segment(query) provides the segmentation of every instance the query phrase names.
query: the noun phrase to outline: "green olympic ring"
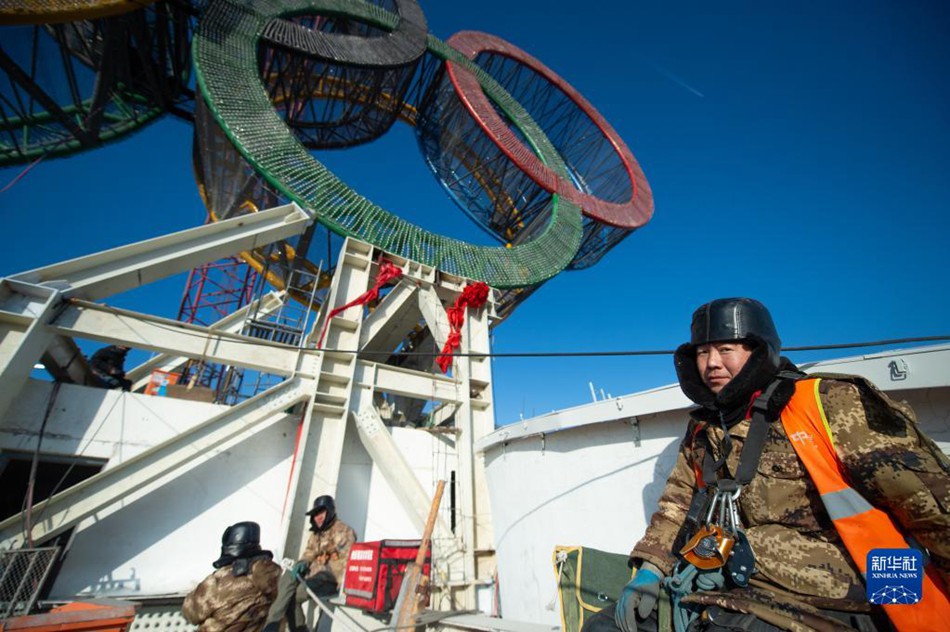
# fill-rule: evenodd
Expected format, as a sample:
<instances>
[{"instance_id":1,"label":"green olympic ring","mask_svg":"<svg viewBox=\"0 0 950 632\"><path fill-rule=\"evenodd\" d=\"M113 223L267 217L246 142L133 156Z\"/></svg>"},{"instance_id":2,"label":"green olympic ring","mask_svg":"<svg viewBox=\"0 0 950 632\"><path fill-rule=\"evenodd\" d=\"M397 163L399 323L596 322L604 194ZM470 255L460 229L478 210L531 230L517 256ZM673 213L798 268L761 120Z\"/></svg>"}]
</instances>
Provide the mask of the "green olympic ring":
<instances>
[{"instance_id":1,"label":"green olympic ring","mask_svg":"<svg viewBox=\"0 0 950 632\"><path fill-rule=\"evenodd\" d=\"M257 43L271 20L305 14L346 15L395 33L401 17L361 0L272 0L249 5L238 0L222 0L210 6L194 38L193 53L198 87L211 113L235 147L263 178L294 202L314 211L319 221L339 235L357 237L391 253L410 258L449 273L481 281L498 288L518 288L543 282L567 267L578 251L582 235L582 209L557 194L552 195L550 220L544 231L531 241L508 248L479 246L431 233L396 216L356 193L311 155L275 111L258 76ZM569 177L563 159L531 117L494 79L456 50L429 34L426 40L427 50L438 58L464 66L477 76L483 90L519 129L541 160L563 178Z\"/></svg>"}]
</instances>

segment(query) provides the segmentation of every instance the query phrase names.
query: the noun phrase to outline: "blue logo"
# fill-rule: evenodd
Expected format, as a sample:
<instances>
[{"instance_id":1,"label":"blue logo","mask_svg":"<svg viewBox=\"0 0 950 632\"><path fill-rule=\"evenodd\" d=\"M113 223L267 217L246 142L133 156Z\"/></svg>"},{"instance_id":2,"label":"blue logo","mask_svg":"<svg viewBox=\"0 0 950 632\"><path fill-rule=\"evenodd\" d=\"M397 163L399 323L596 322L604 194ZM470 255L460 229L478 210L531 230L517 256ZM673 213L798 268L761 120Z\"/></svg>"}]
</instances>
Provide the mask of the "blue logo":
<instances>
[{"instance_id":1,"label":"blue logo","mask_svg":"<svg viewBox=\"0 0 950 632\"><path fill-rule=\"evenodd\" d=\"M882 605L915 604L921 601L924 571L922 552L908 547L907 549L872 549L867 555L866 580L867 598L870 603Z\"/></svg>"}]
</instances>

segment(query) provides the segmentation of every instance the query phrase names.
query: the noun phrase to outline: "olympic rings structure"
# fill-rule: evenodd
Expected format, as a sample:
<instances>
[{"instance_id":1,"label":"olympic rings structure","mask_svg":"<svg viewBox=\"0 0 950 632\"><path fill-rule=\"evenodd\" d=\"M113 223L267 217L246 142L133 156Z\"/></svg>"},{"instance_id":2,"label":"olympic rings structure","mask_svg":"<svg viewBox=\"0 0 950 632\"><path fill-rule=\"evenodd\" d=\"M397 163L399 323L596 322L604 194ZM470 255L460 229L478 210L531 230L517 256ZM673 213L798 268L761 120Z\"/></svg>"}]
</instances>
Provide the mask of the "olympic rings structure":
<instances>
[{"instance_id":1,"label":"olympic rings structure","mask_svg":"<svg viewBox=\"0 0 950 632\"><path fill-rule=\"evenodd\" d=\"M389 252L508 291L513 304L562 270L587 268L653 216L653 200L647 179L627 145L590 103L555 72L523 50L490 34L464 31L443 42L429 33L423 11L416 0L54 0L39 8L22 0L0 0L0 25L32 24L34 41L46 32L93 77L100 88L85 96L74 90L70 102L60 103L21 70L28 64L0 49L0 69L41 106L2 112L0 123L0 164L22 163L41 155L65 155L109 141L169 111L195 122L194 172L211 218L220 220L290 199L312 210L325 230L338 236L355 236ZM352 190L321 163L312 152L350 147L377 139L399 121L413 127L425 163L455 203L498 244L478 245L435 234L386 210ZM275 262L267 277L277 285L286 280L288 261L315 268L308 258L309 237L281 254L247 253L247 259L260 270ZM133 63L108 62L123 53ZM2 103L25 102L20 93ZM182 54L190 54L193 64L181 64ZM76 70L68 83L79 85Z\"/></svg>"},{"instance_id":2,"label":"olympic rings structure","mask_svg":"<svg viewBox=\"0 0 950 632\"><path fill-rule=\"evenodd\" d=\"M0 167L34 161L40 158L66 156L121 139L167 113L191 120L195 94L189 85L191 74L191 38L205 0L186 2L164 2L153 0L0 0L0 71L6 80L0 83Z\"/></svg>"}]
</instances>

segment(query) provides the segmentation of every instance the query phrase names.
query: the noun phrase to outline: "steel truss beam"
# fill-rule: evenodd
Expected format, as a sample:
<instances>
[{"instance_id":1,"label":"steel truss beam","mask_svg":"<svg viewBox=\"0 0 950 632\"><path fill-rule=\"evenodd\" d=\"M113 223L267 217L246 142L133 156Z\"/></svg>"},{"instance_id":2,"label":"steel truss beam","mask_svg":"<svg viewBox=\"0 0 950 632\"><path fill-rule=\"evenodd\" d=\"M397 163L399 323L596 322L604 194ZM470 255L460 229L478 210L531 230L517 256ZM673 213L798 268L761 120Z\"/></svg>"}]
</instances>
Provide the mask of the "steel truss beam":
<instances>
[{"instance_id":1,"label":"steel truss beam","mask_svg":"<svg viewBox=\"0 0 950 632\"><path fill-rule=\"evenodd\" d=\"M21 388L35 364L52 343L57 330L48 323L57 318L65 318L64 324L83 321L80 315L91 315L91 310L65 308L67 298L94 300L137 287L223 257L302 233L312 221L311 216L293 203L260 212L163 236L22 273L0 280L0 416L4 413ZM90 332L90 337L111 342L126 342L136 347L137 339L127 339L129 331L116 331L109 337ZM69 330L59 332L71 335Z\"/></svg>"},{"instance_id":2,"label":"steel truss beam","mask_svg":"<svg viewBox=\"0 0 950 632\"><path fill-rule=\"evenodd\" d=\"M92 134L78 125L73 118L66 113L44 90L33 82L29 75L0 47L0 68L5 72L12 82L18 85L38 103L60 124L65 128L85 147L93 145L97 140Z\"/></svg>"},{"instance_id":3,"label":"steel truss beam","mask_svg":"<svg viewBox=\"0 0 950 632\"><path fill-rule=\"evenodd\" d=\"M291 202L291 204L186 230L22 273L9 278L33 284L55 284L62 289L64 297L96 300L125 291L224 257L303 233L312 220L312 215Z\"/></svg>"},{"instance_id":4,"label":"steel truss beam","mask_svg":"<svg viewBox=\"0 0 950 632\"><path fill-rule=\"evenodd\" d=\"M146 451L61 492L35 506L34 511L45 518L33 528L33 536L37 541L54 536L77 525L82 520L100 513L130 494L155 488L193 469L221 452L253 436L281 417L287 409L297 403L308 399L310 388L306 380L295 378L277 385ZM22 529L22 520L19 514L0 523L0 549L22 548L26 539Z\"/></svg>"},{"instance_id":5,"label":"steel truss beam","mask_svg":"<svg viewBox=\"0 0 950 632\"><path fill-rule=\"evenodd\" d=\"M46 328L44 322L52 317L60 299L59 292L54 289L9 279L0 279L0 418L21 390L35 364L54 341L54 333Z\"/></svg>"},{"instance_id":6,"label":"steel truss beam","mask_svg":"<svg viewBox=\"0 0 950 632\"><path fill-rule=\"evenodd\" d=\"M286 293L276 292L271 292L210 325L210 329L232 334L240 333L249 314L256 312L260 316L267 316L279 309L286 297ZM163 353L154 357L142 364L126 372L126 376L133 384L131 390L136 391L146 386L153 370L171 371L183 364L183 357Z\"/></svg>"},{"instance_id":7,"label":"steel truss beam","mask_svg":"<svg viewBox=\"0 0 950 632\"><path fill-rule=\"evenodd\" d=\"M147 315L84 301L73 301L46 326L52 331L63 336L83 338L110 344L118 344L179 357L253 369L284 376L292 375L297 368L301 350L215 329Z\"/></svg>"}]
</instances>

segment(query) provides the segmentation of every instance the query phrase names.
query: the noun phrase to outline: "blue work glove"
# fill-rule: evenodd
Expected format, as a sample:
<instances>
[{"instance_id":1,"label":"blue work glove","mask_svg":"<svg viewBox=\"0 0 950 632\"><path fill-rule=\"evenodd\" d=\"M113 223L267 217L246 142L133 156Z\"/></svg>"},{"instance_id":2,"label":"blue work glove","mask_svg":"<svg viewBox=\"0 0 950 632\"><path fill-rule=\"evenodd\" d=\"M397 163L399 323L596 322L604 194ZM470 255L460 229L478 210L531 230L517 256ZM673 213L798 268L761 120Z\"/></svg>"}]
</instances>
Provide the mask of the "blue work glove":
<instances>
[{"instance_id":1,"label":"blue work glove","mask_svg":"<svg viewBox=\"0 0 950 632\"><path fill-rule=\"evenodd\" d=\"M615 607L615 623L622 632L637 632L637 614L641 620L647 618L655 607L659 594L661 580L664 574L656 566L648 562L644 561L630 582L625 586L621 596Z\"/></svg>"},{"instance_id":2,"label":"blue work glove","mask_svg":"<svg viewBox=\"0 0 950 632\"><path fill-rule=\"evenodd\" d=\"M306 576L309 571L310 563L304 560L302 560L297 562L292 571L302 579L306 578Z\"/></svg>"}]
</instances>

